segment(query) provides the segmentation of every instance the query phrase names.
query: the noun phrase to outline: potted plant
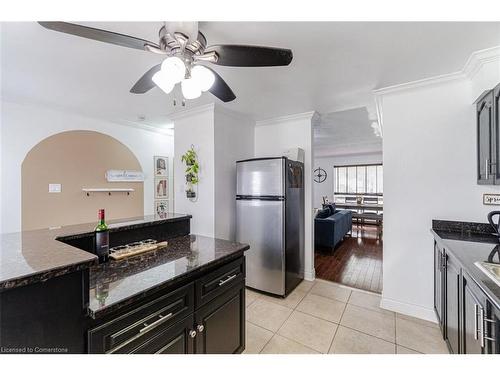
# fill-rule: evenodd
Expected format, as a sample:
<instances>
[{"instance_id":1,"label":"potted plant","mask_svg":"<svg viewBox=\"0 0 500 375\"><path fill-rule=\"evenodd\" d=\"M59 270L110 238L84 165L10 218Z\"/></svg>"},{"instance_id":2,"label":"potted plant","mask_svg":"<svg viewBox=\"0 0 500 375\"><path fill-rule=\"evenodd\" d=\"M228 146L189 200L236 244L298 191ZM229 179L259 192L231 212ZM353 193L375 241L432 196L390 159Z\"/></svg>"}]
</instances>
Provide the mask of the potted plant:
<instances>
[{"instance_id":1,"label":"potted plant","mask_svg":"<svg viewBox=\"0 0 500 375\"><path fill-rule=\"evenodd\" d=\"M186 191L186 196L189 198L195 198L196 194L192 186L198 184L199 180L198 176L199 170L199 164L197 159L197 155L194 149L194 147L192 144L191 149L189 149L186 153L181 156L181 160L186 166L185 173L187 186Z\"/></svg>"}]
</instances>

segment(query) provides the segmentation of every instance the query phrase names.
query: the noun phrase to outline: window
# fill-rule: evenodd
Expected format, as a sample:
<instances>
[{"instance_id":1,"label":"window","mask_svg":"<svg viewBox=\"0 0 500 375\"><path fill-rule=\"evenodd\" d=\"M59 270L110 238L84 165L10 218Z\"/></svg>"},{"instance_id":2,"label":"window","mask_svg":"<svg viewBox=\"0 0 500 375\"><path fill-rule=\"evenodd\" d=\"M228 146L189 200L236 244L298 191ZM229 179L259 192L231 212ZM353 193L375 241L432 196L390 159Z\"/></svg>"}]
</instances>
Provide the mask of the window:
<instances>
[{"instance_id":1,"label":"window","mask_svg":"<svg viewBox=\"0 0 500 375\"><path fill-rule=\"evenodd\" d=\"M383 194L383 166L380 164L377 165L337 166L334 167L334 194Z\"/></svg>"}]
</instances>

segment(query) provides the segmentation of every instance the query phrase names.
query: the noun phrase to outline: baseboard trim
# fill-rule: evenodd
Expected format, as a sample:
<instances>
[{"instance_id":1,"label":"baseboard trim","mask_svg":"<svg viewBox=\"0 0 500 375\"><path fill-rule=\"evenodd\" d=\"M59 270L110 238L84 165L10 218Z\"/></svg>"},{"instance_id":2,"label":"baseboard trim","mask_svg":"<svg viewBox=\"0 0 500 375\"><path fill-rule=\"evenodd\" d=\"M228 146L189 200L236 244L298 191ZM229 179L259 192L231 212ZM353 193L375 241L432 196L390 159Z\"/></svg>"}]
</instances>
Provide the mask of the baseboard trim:
<instances>
[{"instance_id":1,"label":"baseboard trim","mask_svg":"<svg viewBox=\"0 0 500 375\"><path fill-rule=\"evenodd\" d=\"M313 267L312 270L309 271L305 270L304 273L304 279L308 281L314 281L315 279L315 270Z\"/></svg>"},{"instance_id":2,"label":"baseboard trim","mask_svg":"<svg viewBox=\"0 0 500 375\"><path fill-rule=\"evenodd\" d=\"M380 305L381 308L392 311L411 316L417 318L437 323L437 320L434 309L430 309L417 305L410 304L382 297Z\"/></svg>"}]
</instances>

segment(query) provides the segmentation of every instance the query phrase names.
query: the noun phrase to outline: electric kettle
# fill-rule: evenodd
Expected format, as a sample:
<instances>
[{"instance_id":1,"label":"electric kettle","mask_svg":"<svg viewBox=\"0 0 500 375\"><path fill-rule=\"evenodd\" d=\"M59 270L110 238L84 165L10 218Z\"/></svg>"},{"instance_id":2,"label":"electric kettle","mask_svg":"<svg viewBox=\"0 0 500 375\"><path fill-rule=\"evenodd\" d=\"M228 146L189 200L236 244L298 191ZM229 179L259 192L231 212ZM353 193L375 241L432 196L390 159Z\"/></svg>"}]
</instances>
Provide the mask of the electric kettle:
<instances>
[{"instance_id":1,"label":"electric kettle","mask_svg":"<svg viewBox=\"0 0 500 375\"><path fill-rule=\"evenodd\" d=\"M491 211L488 215L487 217L488 221L494 229L495 232L494 235L499 236L500 236L500 211ZM498 215L499 217L499 218L496 224L493 220L493 217Z\"/></svg>"}]
</instances>

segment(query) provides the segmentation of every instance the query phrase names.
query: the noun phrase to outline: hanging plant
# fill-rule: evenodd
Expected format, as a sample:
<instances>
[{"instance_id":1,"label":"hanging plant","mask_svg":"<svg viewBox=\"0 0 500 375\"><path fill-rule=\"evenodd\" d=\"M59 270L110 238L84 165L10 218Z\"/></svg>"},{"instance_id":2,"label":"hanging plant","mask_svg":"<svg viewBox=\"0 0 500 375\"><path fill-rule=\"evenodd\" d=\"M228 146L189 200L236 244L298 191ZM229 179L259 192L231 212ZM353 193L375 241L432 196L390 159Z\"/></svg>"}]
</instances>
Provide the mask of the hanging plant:
<instances>
[{"instance_id":1,"label":"hanging plant","mask_svg":"<svg viewBox=\"0 0 500 375\"><path fill-rule=\"evenodd\" d=\"M195 198L196 194L192 186L198 184L199 180L198 174L199 172L199 164L197 159L197 155L194 149L194 145L191 145L191 149L187 150L186 153L181 156L181 160L186 166L185 172L186 180L186 196L189 198Z\"/></svg>"}]
</instances>

